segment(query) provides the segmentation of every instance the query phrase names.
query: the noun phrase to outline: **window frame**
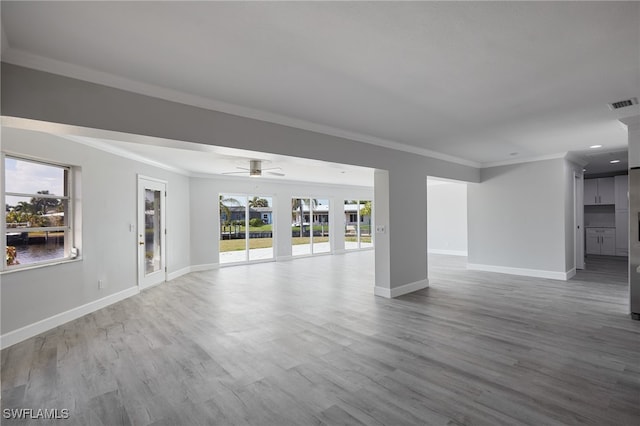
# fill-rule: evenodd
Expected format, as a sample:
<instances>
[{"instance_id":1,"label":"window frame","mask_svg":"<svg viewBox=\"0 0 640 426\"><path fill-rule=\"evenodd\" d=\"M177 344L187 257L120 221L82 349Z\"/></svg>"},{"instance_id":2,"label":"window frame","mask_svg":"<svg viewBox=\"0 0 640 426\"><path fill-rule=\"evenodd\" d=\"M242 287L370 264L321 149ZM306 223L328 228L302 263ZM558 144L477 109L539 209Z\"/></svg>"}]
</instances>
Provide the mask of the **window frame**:
<instances>
[{"instance_id":1,"label":"window frame","mask_svg":"<svg viewBox=\"0 0 640 426\"><path fill-rule=\"evenodd\" d=\"M75 246L75 222L74 166L53 161L41 159L14 153L2 151L0 155L0 174L2 178L2 184L0 188L0 201L5 208L5 212L0 218L0 249L3 254L2 262L0 264L0 273L5 273L30 269L72 261L78 258ZM9 266L6 259L7 235L10 231L6 221L6 196L59 199L67 202L64 213L64 222L62 226L44 227L29 227L27 232L60 232L64 232L64 255L56 258ZM46 166L64 169L64 184L63 192L67 195L19 193L6 192L6 158L18 161L34 163Z\"/></svg>"}]
</instances>

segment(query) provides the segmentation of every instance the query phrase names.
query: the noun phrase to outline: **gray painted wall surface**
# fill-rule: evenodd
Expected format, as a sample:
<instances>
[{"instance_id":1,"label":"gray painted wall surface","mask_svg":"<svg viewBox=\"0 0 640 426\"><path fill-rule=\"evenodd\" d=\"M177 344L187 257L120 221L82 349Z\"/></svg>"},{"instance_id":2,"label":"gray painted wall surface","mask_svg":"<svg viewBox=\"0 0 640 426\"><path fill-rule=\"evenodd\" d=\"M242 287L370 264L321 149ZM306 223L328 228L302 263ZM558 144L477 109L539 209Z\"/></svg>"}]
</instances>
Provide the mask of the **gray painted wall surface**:
<instances>
[{"instance_id":1,"label":"gray painted wall surface","mask_svg":"<svg viewBox=\"0 0 640 426\"><path fill-rule=\"evenodd\" d=\"M468 184L468 234L469 248L468 263L559 272L566 272L565 251L566 236L565 229L566 187L565 183L567 176L564 159L551 160L483 169L481 174L482 184Z\"/></svg>"},{"instance_id":2,"label":"gray painted wall surface","mask_svg":"<svg viewBox=\"0 0 640 426\"><path fill-rule=\"evenodd\" d=\"M426 243L426 190L425 179L427 175L473 182L479 182L479 171L475 168L332 136L190 106L13 65L2 63L2 110L4 115L78 126L206 144L218 145L370 167L389 171L390 209L389 223L386 223L390 246L385 250L386 238L381 242L383 250L376 250L376 264L388 264L390 271L390 286L395 287L426 279L427 248Z\"/></svg>"},{"instance_id":3,"label":"gray painted wall surface","mask_svg":"<svg viewBox=\"0 0 640 426\"><path fill-rule=\"evenodd\" d=\"M167 224L168 229L189 230L189 178L184 176L126 159L48 134L2 127L2 150L14 154L44 159L74 166L81 167L81 181L82 233L80 247L82 260L68 263L3 274L1 278L1 333L3 334L137 285L137 240L136 235L137 219L137 173L168 181ZM167 264L169 273L190 266L189 232L170 232L167 237ZM106 280L107 288L98 289L98 279ZM134 224L134 230L130 231L129 224Z\"/></svg>"},{"instance_id":4,"label":"gray painted wall surface","mask_svg":"<svg viewBox=\"0 0 640 426\"><path fill-rule=\"evenodd\" d=\"M427 186L428 220L428 251L442 251L466 253L468 249L467 236L467 185L463 183L448 183L444 184L432 185Z\"/></svg>"}]
</instances>

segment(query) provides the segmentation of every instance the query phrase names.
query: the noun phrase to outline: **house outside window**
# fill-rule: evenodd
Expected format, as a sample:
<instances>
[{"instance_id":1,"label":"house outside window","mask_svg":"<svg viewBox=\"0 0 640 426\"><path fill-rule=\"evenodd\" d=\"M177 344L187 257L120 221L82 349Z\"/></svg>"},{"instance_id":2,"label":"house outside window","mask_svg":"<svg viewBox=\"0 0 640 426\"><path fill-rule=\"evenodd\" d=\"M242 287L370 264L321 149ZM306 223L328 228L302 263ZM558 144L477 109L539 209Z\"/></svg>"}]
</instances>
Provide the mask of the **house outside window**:
<instances>
[{"instance_id":1,"label":"house outside window","mask_svg":"<svg viewBox=\"0 0 640 426\"><path fill-rule=\"evenodd\" d=\"M2 239L6 255L2 264L2 270L18 269L26 266L50 263L75 257L72 241L72 226L71 167L62 165L32 160L8 155L3 157L2 166L3 179L2 198L5 204L5 213L2 223Z\"/></svg>"}]
</instances>

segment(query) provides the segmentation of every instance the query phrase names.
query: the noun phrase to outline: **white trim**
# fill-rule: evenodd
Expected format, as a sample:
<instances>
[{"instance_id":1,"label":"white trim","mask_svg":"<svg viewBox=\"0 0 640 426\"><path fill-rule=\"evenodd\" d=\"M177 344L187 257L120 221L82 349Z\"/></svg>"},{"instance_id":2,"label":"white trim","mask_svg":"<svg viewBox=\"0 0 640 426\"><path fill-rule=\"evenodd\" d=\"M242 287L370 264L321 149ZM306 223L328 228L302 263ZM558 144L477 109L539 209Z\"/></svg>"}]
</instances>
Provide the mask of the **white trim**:
<instances>
[{"instance_id":1,"label":"white trim","mask_svg":"<svg viewBox=\"0 0 640 426\"><path fill-rule=\"evenodd\" d=\"M12 331L0 336L0 348L3 349L69 322L123 300L140 293L137 285L124 290L110 295L52 316Z\"/></svg>"},{"instance_id":2,"label":"white trim","mask_svg":"<svg viewBox=\"0 0 640 426\"><path fill-rule=\"evenodd\" d=\"M294 259L294 256L292 255L287 255L285 256L277 256L276 258L276 262L286 261L290 261ZM299 256L295 256L295 258L299 258Z\"/></svg>"},{"instance_id":3,"label":"white trim","mask_svg":"<svg viewBox=\"0 0 640 426\"><path fill-rule=\"evenodd\" d=\"M566 152L552 154L539 156L505 160L492 162L481 163L479 168L487 168L501 166L517 164L548 160L566 158L568 153Z\"/></svg>"},{"instance_id":4,"label":"white trim","mask_svg":"<svg viewBox=\"0 0 640 426\"><path fill-rule=\"evenodd\" d=\"M565 281L570 279L574 277L576 274L576 268L572 268L572 269L566 272L565 274L566 278L564 279Z\"/></svg>"},{"instance_id":5,"label":"white trim","mask_svg":"<svg viewBox=\"0 0 640 426\"><path fill-rule=\"evenodd\" d=\"M428 253L433 254L449 255L456 256L460 256L467 257L468 255L468 251L466 250L455 250L433 249L428 249Z\"/></svg>"},{"instance_id":6,"label":"white trim","mask_svg":"<svg viewBox=\"0 0 640 426\"><path fill-rule=\"evenodd\" d=\"M135 93L243 117L259 120L361 142L394 150L402 151L476 168L480 167L480 163L419 147L333 127L256 109L241 106L154 85L137 81L92 69L37 55L11 47L2 52L3 61L12 64L85 81Z\"/></svg>"},{"instance_id":7,"label":"white trim","mask_svg":"<svg viewBox=\"0 0 640 426\"><path fill-rule=\"evenodd\" d=\"M381 297L388 298L394 298L410 293L429 287L429 280L427 279L422 280L406 284L398 287L388 288L376 286L374 289L374 294Z\"/></svg>"},{"instance_id":8,"label":"white trim","mask_svg":"<svg viewBox=\"0 0 640 426\"><path fill-rule=\"evenodd\" d=\"M219 269L220 265L220 264L216 263L212 263L210 264L206 264L192 265L190 268L190 272L198 272Z\"/></svg>"},{"instance_id":9,"label":"white trim","mask_svg":"<svg viewBox=\"0 0 640 426\"><path fill-rule=\"evenodd\" d=\"M471 270L500 273L513 275L560 280L566 281L571 277L570 272L572 271L566 272L552 271L533 269L508 267L495 265L475 264L467 263L467 269ZM573 273L575 276L575 269Z\"/></svg>"},{"instance_id":10,"label":"white trim","mask_svg":"<svg viewBox=\"0 0 640 426\"><path fill-rule=\"evenodd\" d=\"M191 267L185 267L178 270L171 272L170 271L167 275L167 281L170 281L179 277L187 274L191 272L192 272Z\"/></svg>"}]
</instances>

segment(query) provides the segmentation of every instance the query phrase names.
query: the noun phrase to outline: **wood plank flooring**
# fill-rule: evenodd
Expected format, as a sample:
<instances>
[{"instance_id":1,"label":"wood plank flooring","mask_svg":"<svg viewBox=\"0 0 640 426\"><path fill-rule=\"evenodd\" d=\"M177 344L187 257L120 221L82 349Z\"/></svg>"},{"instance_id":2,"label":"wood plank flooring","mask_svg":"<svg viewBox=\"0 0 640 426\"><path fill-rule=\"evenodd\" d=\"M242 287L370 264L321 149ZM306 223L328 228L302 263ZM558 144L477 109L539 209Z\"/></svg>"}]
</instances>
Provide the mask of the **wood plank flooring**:
<instances>
[{"instance_id":1,"label":"wood plank flooring","mask_svg":"<svg viewBox=\"0 0 640 426\"><path fill-rule=\"evenodd\" d=\"M565 282L464 270L465 257L430 256L430 288L391 301L373 296L373 251L195 272L1 351L2 408L68 408L71 418L57 421L17 421L2 419L2 424L127 425L521 425L640 425L640 322L630 320L627 311L626 263L599 258L588 259L588 270Z\"/></svg>"}]
</instances>

